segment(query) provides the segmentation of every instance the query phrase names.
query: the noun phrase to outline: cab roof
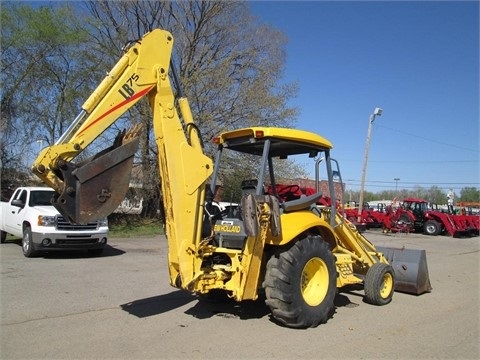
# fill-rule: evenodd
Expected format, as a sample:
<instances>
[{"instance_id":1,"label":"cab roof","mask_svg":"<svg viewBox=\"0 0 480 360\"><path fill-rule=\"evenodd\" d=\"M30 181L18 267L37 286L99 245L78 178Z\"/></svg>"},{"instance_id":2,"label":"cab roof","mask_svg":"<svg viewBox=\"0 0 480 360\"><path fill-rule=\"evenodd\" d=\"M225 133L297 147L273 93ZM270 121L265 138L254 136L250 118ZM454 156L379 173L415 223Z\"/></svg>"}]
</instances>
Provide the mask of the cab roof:
<instances>
[{"instance_id":1,"label":"cab roof","mask_svg":"<svg viewBox=\"0 0 480 360\"><path fill-rule=\"evenodd\" d=\"M290 155L303 154L308 154L313 157L320 151L324 151L333 148L332 143L318 134L302 130L288 128L270 127L253 127L234 130L222 133L218 138L217 142L227 148L246 153L262 156L263 150L263 146L266 139L271 139L270 154L271 157L286 157Z\"/></svg>"}]
</instances>

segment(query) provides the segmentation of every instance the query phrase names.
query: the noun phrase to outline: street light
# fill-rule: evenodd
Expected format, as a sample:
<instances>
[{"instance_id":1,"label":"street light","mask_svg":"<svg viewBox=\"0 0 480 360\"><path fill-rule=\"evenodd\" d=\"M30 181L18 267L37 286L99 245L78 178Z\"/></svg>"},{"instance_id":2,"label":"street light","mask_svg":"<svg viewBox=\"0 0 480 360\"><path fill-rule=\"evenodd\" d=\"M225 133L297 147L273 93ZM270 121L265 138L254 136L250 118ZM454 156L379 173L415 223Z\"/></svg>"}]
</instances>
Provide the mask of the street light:
<instances>
[{"instance_id":1,"label":"street light","mask_svg":"<svg viewBox=\"0 0 480 360\"><path fill-rule=\"evenodd\" d=\"M370 115L366 142L365 149L364 162L363 166L361 183L360 194L358 213L358 222L361 223L362 219L361 215L363 206L364 196L364 189L366 173L370 143L372 126L376 116L381 116L383 112L382 108L376 107L374 110L373 114Z\"/></svg>"},{"instance_id":2,"label":"street light","mask_svg":"<svg viewBox=\"0 0 480 360\"><path fill-rule=\"evenodd\" d=\"M395 190L396 188L395 192L397 193L397 191L398 187L397 189L398 181L401 179L399 178L395 178L392 180L394 180L396 184L396 186Z\"/></svg>"}]
</instances>

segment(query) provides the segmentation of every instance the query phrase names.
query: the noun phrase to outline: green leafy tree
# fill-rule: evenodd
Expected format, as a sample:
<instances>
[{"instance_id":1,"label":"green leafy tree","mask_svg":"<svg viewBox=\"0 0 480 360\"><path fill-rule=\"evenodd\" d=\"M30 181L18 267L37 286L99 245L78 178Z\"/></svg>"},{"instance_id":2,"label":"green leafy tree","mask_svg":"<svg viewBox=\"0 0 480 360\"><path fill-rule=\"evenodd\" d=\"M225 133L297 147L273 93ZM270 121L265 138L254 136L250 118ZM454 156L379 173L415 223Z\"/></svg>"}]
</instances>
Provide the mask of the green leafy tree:
<instances>
[{"instance_id":1,"label":"green leafy tree","mask_svg":"<svg viewBox=\"0 0 480 360\"><path fill-rule=\"evenodd\" d=\"M27 173L31 163L41 146L52 144L64 131L72 120L89 85L89 72L98 65L92 61L85 43L87 32L83 29L81 20L72 8L67 5L34 8L22 3L7 2L2 4L1 13L1 78L2 86L0 91L1 107L1 139L2 181L17 177L19 170Z\"/></svg>"},{"instance_id":2,"label":"green leafy tree","mask_svg":"<svg viewBox=\"0 0 480 360\"><path fill-rule=\"evenodd\" d=\"M458 201L469 202L480 202L480 191L478 188L472 187L466 187L461 189L460 194Z\"/></svg>"}]
</instances>

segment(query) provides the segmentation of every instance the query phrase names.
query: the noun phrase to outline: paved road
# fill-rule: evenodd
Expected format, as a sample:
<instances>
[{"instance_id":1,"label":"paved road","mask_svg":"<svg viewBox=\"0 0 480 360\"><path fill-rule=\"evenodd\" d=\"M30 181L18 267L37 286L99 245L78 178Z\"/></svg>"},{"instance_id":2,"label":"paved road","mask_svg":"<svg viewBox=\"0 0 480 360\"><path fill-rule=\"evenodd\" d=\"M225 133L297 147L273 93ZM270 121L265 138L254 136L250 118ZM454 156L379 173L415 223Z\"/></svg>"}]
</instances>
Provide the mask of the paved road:
<instances>
[{"instance_id":1,"label":"paved road","mask_svg":"<svg viewBox=\"0 0 480 360\"><path fill-rule=\"evenodd\" d=\"M238 304L202 304L187 293L170 287L167 278L167 244L163 237L131 239L112 239L104 256L91 258L83 254L59 254L29 259L24 258L18 243L8 243L0 245L1 277L0 307L1 311L0 359L205 359L252 359L334 358L339 359L364 358L401 359L436 358L479 359L479 238L459 239L418 235L384 235L376 231L368 231L365 236L378 245L426 249L433 292L417 297L396 292L392 304L382 307L368 305L362 301L362 290L339 294L336 299L336 312L328 323L312 329L294 330L279 326L270 320L268 308L261 301Z\"/></svg>"}]
</instances>

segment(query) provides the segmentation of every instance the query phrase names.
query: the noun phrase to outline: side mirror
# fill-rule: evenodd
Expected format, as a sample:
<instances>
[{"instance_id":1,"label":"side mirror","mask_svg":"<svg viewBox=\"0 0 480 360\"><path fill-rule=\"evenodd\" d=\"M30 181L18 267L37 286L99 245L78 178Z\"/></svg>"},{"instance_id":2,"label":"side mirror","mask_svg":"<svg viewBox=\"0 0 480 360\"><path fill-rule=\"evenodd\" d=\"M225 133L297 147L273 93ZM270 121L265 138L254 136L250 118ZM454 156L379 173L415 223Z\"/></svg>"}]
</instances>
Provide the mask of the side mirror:
<instances>
[{"instance_id":1,"label":"side mirror","mask_svg":"<svg viewBox=\"0 0 480 360\"><path fill-rule=\"evenodd\" d=\"M26 205L25 204L22 200L18 199L14 199L16 200L12 200L11 204L13 205L11 206L15 206L21 208L22 208Z\"/></svg>"}]
</instances>

